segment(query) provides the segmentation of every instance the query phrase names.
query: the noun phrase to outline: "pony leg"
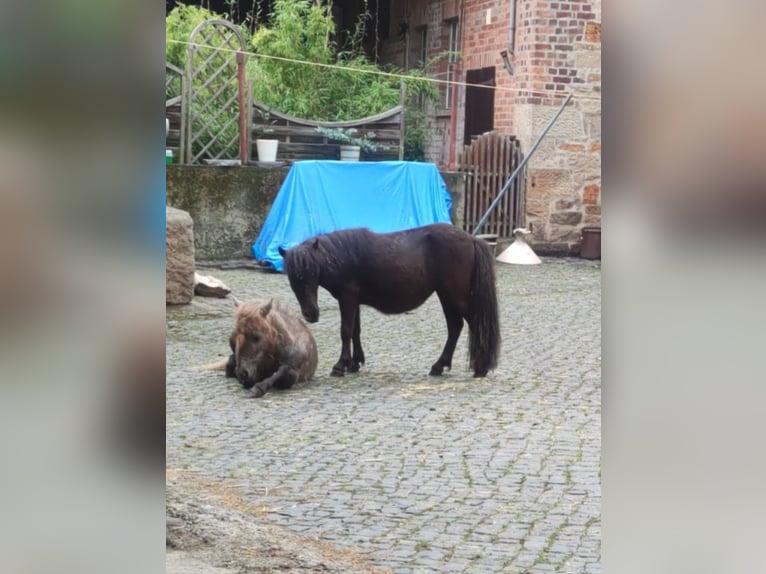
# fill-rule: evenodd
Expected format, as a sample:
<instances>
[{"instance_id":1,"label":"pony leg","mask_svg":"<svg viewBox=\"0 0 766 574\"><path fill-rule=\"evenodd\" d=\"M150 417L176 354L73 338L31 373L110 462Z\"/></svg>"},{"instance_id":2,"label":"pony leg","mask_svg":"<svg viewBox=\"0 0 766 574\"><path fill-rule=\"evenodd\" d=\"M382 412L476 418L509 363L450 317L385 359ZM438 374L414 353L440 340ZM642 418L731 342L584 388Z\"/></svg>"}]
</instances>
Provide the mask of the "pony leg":
<instances>
[{"instance_id":1,"label":"pony leg","mask_svg":"<svg viewBox=\"0 0 766 574\"><path fill-rule=\"evenodd\" d=\"M439 294L440 299L447 324L448 332L448 337L441 355L436 362L432 365L429 376L439 376L443 374L444 368L451 370L451 366L453 356L457 342L463 327L463 318L461 313L451 304L446 302L443 296Z\"/></svg>"},{"instance_id":2,"label":"pony leg","mask_svg":"<svg viewBox=\"0 0 766 574\"><path fill-rule=\"evenodd\" d=\"M349 370L353 373L358 372L360 368L360 364L365 364L365 356L362 348L360 336L360 308L358 304L356 309L353 333L353 350L351 366Z\"/></svg>"},{"instance_id":3,"label":"pony leg","mask_svg":"<svg viewBox=\"0 0 766 574\"><path fill-rule=\"evenodd\" d=\"M237 375L235 374L236 366L236 358L234 354L231 354L225 366L225 373L227 378L233 378Z\"/></svg>"},{"instance_id":4,"label":"pony leg","mask_svg":"<svg viewBox=\"0 0 766 574\"><path fill-rule=\"evenodd\" d=\"M279 368L273 375L255 384L253 388L253 398L258 398L262 396L274 386L280 386L287 387L291 386L295 381L296 376L294 371L292 371L288 365L284 364L279 367Z\"/></svg>"},{"instance_id":5,"label":"pony leg","mask_svg":"<svg viewBox=\"0 0 766 574\"><path fill-rule=\"evenodd\" d=\"M331 376L344 376L346 371L350 369L352 363L351 350L351 341L354 331L354 325L358 308L358 302L356 298L345 295L340 298L341 326L340 332L342 347L339 361L332 367Z\"/></svg>"}]
</instances>

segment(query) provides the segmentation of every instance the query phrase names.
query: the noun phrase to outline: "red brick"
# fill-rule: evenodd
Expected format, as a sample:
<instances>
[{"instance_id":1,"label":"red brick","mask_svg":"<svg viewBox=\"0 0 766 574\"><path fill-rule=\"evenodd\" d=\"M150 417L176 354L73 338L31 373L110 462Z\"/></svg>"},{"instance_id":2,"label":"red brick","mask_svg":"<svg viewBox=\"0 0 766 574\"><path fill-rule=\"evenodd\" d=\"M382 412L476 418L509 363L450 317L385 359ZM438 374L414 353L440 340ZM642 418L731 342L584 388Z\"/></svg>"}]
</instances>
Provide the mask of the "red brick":
<instances>
[{"instance_id":1,"label":"red brick","mask_svg":"<svg viewBox=\"0 0 766 574\"><path fill-rule=\"evenodd\" d=\"M562 143L559 147L560 150L565 151L577 152L581 152L585 150L584 144L570 143Z\"/></svg>"},{"instance_id":2,"label":"red brick","mask_svg":"<svg viewBox=\"0 0 766 574\"><path fill-rule=\"evenodd\" d=\"M589 184L584 187L583 192L583 204L590 204L592 205L597 203L600 191L600 185L596 184Z\"/></svg>"},{"instance_id":3,"label":"red brick","mask_svg":"<svg viewBox=\"0 0 766 574\"><path fill-rule=\"evenodd\" d=\"M601 151L601 141L596 141L591 144L590 151Z\"/></svg>"},{"instance_id":4,"label":"red brick","mask_svg":"<svg viewBox=\"0 0 766 574\"><path fill-rule=\"evenodd\" d=\"M601 43L601 24L596 22L590 22L586 24L585 31L585 41L590 42Z\"/></svg>"}]
</instances>

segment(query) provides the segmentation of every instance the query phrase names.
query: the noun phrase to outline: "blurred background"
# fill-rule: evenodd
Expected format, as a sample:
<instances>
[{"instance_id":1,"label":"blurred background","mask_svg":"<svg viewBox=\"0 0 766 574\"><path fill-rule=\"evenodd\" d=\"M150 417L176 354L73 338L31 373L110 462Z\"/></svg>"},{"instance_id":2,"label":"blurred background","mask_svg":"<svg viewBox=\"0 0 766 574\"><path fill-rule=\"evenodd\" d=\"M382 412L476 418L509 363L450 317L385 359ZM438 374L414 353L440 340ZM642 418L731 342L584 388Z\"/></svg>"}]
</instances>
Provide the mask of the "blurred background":
<instances>
[{"instance_id":1,"label":"blurred background","mask_svg":"<svg viewBox=\"0 0 766 574\"><path fill-rule=\"evenodd\" d=\"M0 460L3 468L0 495L0 570L6 572L149 572L164 569L164 109L164 11L156 2L83 1L75 2L10 2L0 5L0 421Z\"/></svg>"},{"instance_id":2,"label":"blurred background","mask_svg":"<svg viewBox=\"0 0 766 574\"><path fill-rule=\"evenodd\" d=\"M604 188L610 190L604 203L603 305L602 548L603 572L760 572L759 541L764 538L764 450L761 445L766 429L763 363L759 351L764 345L765 306L762 301L766 276L764 246L766 215L766 156L764 142L766 87L757 34L766 6L755 2L629 2L613 2L604 12L605 87Z\"/></svg>"}]
</instances>

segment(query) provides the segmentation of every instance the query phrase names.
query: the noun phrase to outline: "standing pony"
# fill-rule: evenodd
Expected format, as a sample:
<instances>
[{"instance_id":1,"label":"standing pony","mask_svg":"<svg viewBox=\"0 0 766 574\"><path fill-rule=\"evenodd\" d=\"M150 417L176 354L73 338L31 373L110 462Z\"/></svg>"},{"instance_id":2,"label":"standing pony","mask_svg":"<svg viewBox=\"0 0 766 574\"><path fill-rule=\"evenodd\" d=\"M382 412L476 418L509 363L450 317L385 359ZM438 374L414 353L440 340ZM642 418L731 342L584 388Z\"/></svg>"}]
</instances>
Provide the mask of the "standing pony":
<instances>
[{"instance_id":1,"label":"standing pony","mask_svg":"<svg viewBox=\"0 0 766 574\"><path fill-rule=\"evenodd\" d=\"M289 250L279 248L291 287L300 304L303 316L311 324L319 319L317 300L318 286L324 287L340 304L342 354L330 373L335 376L358 371L365 358L360 339L360 304L369 305L386 314L399 314L420 307L435 291L439 297L447 323L448 337L441 355L431 367L430 375L441 375L445 369L451 369L453 354L465 320L470 328L469 363L476 377L483 377L496 366L499 353L500 338L493 258L487 244L448 224L435 224L399 232L378 234L365 229L342 230L312 238Z\"/></svg>"},{"instance_id":2,"label":"standing pony","mask_svg":"<svg viewBox=\"0 0 766 574\"><path fill-rule=\"evenodd\" d=\"M227 377L236 377L247 390L253 388L254 397L261 397L271 388L290 388L294 383L308 380L314 375L317 365L317 350L313 336L303 321L284 310L272 301L253 301L237 304L235 311L235 325L230 337L231 355L225 367Z\"/></svg>"}]
</instances>

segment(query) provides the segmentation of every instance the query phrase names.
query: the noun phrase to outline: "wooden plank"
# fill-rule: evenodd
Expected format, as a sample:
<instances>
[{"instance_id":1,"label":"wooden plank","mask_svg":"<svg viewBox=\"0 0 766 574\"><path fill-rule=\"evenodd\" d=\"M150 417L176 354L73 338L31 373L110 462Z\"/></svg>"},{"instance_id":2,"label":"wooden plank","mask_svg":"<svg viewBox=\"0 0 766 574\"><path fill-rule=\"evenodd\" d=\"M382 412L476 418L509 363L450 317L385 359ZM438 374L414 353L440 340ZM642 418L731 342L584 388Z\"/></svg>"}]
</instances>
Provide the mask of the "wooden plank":
<instances>
[{"instance_id":1,"label":"wooden plank","mask_svg":"<svg viewBox=\"0 0 766 574\"><path fill-rule=\"evenodd\" d=\"M469 195L469 179L471 176L468 166L471 160L471 148L468 146L463 146L463 153L461 157L459 169L465 173L465 181L463 201L463 231L468 231L468 217L469 209L468 205Z\"/></svg>"},{"instance_id":2,"label":"wooden plank","mask_svg":"<svg viewBox=\"0 0 766 574\"><path fill-rule=\"evenodd\" d=\"M498 140L498 193L501 191L505 183L505 176L507 142L506 138L501 136ZM497 237L505 237L505 230L508 211L507 209L509 193L507 191L499 205L496 229Z\"/></svg>"},{"instance_id":3,"label":"wooden plank","mask_svg":"<svg viewBox=\"0 0 766 574\"><path fill-rule=\"evenodd\" d=\"M474 189L475 171L473 169L469 171L471 180L467 181L465 202L466 210L465 223L466 231L470 232L473 218L473 213L472 202L474 201L475 193ZM473 146L469 146L471 161L473 161L475 157L476 151Z\"/></svg>"},{"instance_id":4,"label":"wooden plank","mask_svg":"<svg viewBox=\"0 0 766 574\"><path fill-rule=\"evenodd\" d=\"M389 122L398 124L404 111L403 106L399 105L391 109L372 116L367 117L354 120L333 122L325 121L312 121L284 114L254 100L253 106L260 110L269 114L272 118L284 120L296 125L311 126L321 125L329 127L343 128L348 127L355 127L382 122Z\"/></svg>"},{"instance_id":5,"label":"wooden plank","mask_svg":"<svg viewBox=\"0 0 766 574\"><path fill-rule=\"evenodd\" d=\"M513 184L514 203L513 204L513 228L523 226L522 222L523 218L520 218L519 208L521 199L521 191L524 174L522 172L516 179ZM519 164L521 159L518 142L515 142L512 150L512 166L514 171Z\"/></svg>"},{"instance_id":6,"label":"wooden plank","mask_svg":"<svg viewBox=\"0 0 766 574\"><path fill-rule=\"evenodd\" d=\"M492 173L491 178L491 189L488 207L496 199L500 189L498 184L499 180L500 164L500 141L499 136L495 131L490 136L492 144L491 169ZM490 229L487 233L498 233L499 212L496 208L492 215L493 220Z\"/></svg>"},{"instance_id":7,"label":"wooden plank","mask_svg":"<svg viewBox=\"0 0 766 574\"><path fill-rule=\"evenodd\" d=\"M487 180L487 141L485 138L479 137L476 141L479 147L479 163L481 176L479 180L481 184L479 188L476 214L476 221L474 224L474 230L476 224L481 216L486 210L485 204L486 202Z\"/></svg>"},{"instance_id":8,"label":"wooden plank","mask_svg":"<svg viewBox=\"0 0 766 574\"><path fill-rule=\"evenodd\" d=\"M513 184L507 192L505 217L502 233L502 238L510 238L512 235L514 194L513 189ZM510 138L504 138L503 159L503 186L507 182L512 170L511 171L512 154L511 156L512 146L512 142Z\"/></svg>"}]
</instances>

